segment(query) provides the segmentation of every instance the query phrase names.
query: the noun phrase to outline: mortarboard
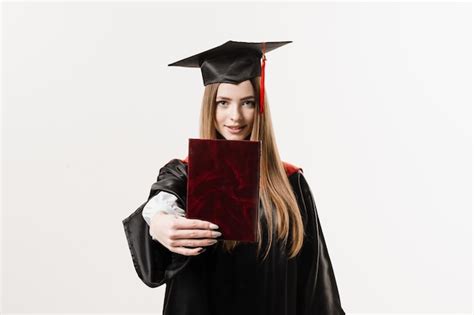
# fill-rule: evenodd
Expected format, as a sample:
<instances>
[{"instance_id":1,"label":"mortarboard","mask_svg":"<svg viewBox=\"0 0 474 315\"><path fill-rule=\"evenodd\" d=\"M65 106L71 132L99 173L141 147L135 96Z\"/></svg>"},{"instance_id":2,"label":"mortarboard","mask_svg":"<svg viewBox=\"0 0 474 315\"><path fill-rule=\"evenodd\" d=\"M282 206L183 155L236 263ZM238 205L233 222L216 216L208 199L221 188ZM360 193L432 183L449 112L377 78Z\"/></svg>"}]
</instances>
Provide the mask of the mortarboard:
<instances>
[{"instance_id":1,"label":"mortarboard","mask_svg":"<svg viewBox=\"0 0 474 315\"><path fill-rule=\"evenodd\" d=\"M230 83L237 84L244 81L261 75L260 84L260 113L263 113L264 101L265 64L266 58L265 53L274 50L293 41L267 42L244 42L228 41L221 45L189 57L170 64L167 66L196 67L201 68L204 86L213 83Z\"/></svg>"}]
</instances>

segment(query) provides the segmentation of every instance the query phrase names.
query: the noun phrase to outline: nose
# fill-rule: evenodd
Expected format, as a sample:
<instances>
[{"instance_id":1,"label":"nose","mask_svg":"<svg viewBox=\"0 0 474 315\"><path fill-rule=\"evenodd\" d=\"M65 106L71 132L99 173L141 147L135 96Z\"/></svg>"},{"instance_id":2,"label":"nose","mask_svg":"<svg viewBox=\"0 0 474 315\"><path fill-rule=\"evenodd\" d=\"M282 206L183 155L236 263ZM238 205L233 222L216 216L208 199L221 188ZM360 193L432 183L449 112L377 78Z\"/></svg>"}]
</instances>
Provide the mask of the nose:
<instances>
[{"instance_id":1,"label":"nose","mask_svg":"<svg viewBox=\"0 0 474 315\"><path fill-rule=\"evenodd\" d=\"M239 106L235 104L232 107L231 105L230 114L230 119L233 121L238 121L242 118L242 114Z\"/></svg>"}]
</instances>

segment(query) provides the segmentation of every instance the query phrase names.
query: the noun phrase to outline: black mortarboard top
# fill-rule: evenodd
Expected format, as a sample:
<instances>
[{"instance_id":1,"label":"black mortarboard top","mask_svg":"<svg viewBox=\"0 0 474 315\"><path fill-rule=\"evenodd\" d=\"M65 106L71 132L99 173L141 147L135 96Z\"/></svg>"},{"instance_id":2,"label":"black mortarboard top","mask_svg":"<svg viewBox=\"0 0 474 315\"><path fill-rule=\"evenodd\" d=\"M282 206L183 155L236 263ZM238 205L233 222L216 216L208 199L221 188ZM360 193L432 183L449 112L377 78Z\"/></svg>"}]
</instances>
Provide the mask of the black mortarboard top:
<instances>
[{"instance_id":1,"label":"black mortarboard top","mask_svg":"<svg viewBox=\"0 0 474 315\"><path fill-rule=\"evenodd\" d=\"M204 85L215 83L230 83L237 84L244 81L261 75L260 100L260 112L263 113L264 95L265 59L265 53L274 50L293 41L267 42L246 42L228 41L221 45L173 63L167 66L196 67L201 68Z\"/></svg>"}]
</instances>

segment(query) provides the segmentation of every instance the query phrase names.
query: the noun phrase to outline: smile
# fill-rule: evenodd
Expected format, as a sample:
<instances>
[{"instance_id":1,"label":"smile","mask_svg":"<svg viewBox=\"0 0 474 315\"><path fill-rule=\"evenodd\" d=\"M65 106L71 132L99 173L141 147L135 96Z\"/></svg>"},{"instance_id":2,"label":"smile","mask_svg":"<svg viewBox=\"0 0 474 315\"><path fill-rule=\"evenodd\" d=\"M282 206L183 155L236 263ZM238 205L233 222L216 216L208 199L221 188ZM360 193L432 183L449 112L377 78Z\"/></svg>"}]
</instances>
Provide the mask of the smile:
<instances>
[{"instance_id":1,"label":"smile","mask_svg":"<svg viewBox=\"0 0 474 315\"><path fill-rule=\"evenodd\" d=\"M237 127L232 127L226 126L227 129L232 133L238 133L243 130L245 126Z\"/></svg>"}]
</instances>

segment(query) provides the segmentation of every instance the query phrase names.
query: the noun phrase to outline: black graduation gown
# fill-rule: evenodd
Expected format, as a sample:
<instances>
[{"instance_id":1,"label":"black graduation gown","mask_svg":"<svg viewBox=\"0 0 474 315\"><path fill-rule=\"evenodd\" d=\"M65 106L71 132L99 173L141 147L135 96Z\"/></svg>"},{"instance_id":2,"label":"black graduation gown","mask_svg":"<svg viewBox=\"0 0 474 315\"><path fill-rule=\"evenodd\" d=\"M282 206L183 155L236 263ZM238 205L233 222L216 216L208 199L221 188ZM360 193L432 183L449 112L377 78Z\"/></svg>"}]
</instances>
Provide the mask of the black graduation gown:
<instances>
[{"instance_id":1,"label":"black graduation gown","mask_svg":"<svg viewBox=\"0 0 474 315\"><path fill-rule=\"evenodd\" d=\"M308 184L300 170L290 175L289 180L295 193L302 216L305 229L305 236L303 248L296 257L289 259L274 240L268 257L262 261L257 258L257 243L241 243L230 253L224 252L218 244L208 246L206 251L196 256L184 256L170 251L149 235L149 227L141 215L145 202L122 222L124 227L134 266L139 277L147 286L154 288L166 283L166 287L163 314L184 315L231 315L235 314L290 315L325 314L346 314L342 308L332 266L319 220L315 203ZM187 164L180 160L174 159L161 168L156 182L152 185L148 200L163 190L178 197L178 205L184 210L186 202Z\"/></svg>"}]
</instances>

